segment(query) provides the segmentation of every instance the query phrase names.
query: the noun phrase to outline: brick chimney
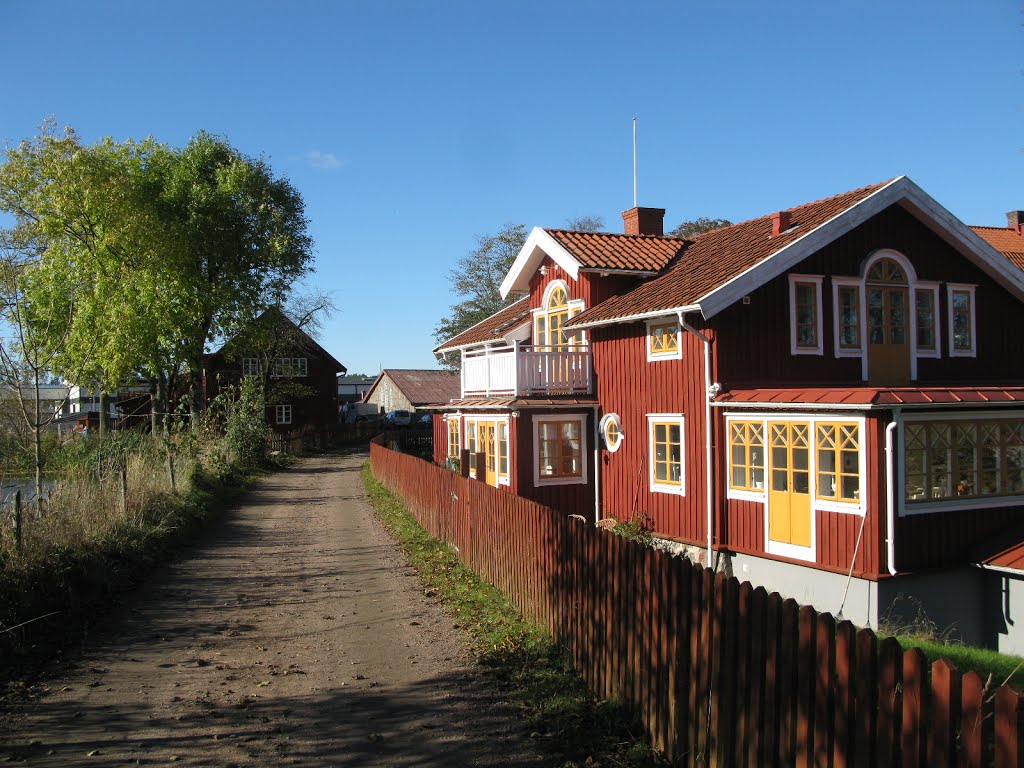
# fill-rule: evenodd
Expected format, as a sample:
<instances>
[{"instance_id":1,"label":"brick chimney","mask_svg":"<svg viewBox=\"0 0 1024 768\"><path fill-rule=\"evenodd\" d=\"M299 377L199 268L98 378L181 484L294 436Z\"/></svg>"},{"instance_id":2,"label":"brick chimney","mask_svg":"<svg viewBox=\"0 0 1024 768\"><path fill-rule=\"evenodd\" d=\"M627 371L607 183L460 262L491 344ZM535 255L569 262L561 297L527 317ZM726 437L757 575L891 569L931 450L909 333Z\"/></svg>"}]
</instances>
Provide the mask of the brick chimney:
<instances>
[{"instance_id":1,"label":"brick chimney","mask_svg":"<svg viewBox=\"0 0 1024 768\"><path fill-rule=\"evenodd\" d=\"M790 228L791 215L789 211L780 211L772 214L772 237L779 236L779 235Z\"/></svg>"},{"instance_id":2,"label":"brick chimney","mask_svg":"<svg viewBox=\"0 0 1024 768\"><path fill-rule=\"evenodd\" d=\"M1019 235L1024 234L1024 211L1018 211L1011 211L1006 214L1007 215L1008 227Z\"/></svg>"},{"instance_id":3,"label":"brick chimney","mask_svg":"<svg viewBox=\"0 0 1024 768\"><path fill-rule=\"evenodd\" d=\"M625 235L643 235L664 236L664 216L667 209L635 207L622 213Z\"/></svg>"}]
</instances>

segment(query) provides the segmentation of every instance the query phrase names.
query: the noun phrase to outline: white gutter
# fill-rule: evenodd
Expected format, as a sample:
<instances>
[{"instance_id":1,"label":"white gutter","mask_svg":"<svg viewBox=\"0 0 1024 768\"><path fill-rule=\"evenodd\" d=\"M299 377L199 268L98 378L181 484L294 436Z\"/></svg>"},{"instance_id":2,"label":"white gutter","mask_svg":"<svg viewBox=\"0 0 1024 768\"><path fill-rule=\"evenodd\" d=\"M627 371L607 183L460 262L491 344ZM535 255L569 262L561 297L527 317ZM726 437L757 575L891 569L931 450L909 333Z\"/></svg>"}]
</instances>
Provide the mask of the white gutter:
<instances>
[{"instance_id":1,"label":"white gutter","mask_svg":"<svg viewBox=\"0 0 1024 768\"><path fill-rule=\"evenodd\" d=\"M712 440L711 401L713 397L713 385L711 379L711 364L710 339L705 335L687 323L681 309L677 315L680 326L703 342L704 346L705 402L705 458L707 553L707 567L713 567L713 503Z\"/></svg>"},{"instance_id":2,"label":"white gutter","mask_svg":"<svg viewBox=\"0 0 1024 768\"><path fill-rule=\"evenodd\" d=\"M894 433L900 421L900 409L896 407L893 411L893 419L885 428L886 477L886 510L887 528L886 549L888 570L892 576L898 575L894 565L895 537L895 504L894 500L895 488L895 464Z\"/></svg>"},{"instance_id":3,"label":"white gutter","mask_svg":"<svg viewBox=\"0 0 1024 768\"><path fill-rule=\"evenodd\" d=\"M668 308L644 312L631 315L623 316L583 323L574 323L571 319L564 325L568 329L582 329L634 322L649 319L675 316L680 317L686 313L703 311L698 303L674 308Z\"/></svg>"},{"instance_id":4,"label":"white gutter","mask_svg":"<svg viewBox=\"0 0 1024 768\"><path fill-rule=\"evenodd\" d=\"M766 402L721 401L711 403L711 407L722 408L769 410L818 410L831 411L840 410L863 411L884 409L888 410L893 406L885 406L867 403L863 404L846 403L794 402Z\"/></svg>"}]
</instances>

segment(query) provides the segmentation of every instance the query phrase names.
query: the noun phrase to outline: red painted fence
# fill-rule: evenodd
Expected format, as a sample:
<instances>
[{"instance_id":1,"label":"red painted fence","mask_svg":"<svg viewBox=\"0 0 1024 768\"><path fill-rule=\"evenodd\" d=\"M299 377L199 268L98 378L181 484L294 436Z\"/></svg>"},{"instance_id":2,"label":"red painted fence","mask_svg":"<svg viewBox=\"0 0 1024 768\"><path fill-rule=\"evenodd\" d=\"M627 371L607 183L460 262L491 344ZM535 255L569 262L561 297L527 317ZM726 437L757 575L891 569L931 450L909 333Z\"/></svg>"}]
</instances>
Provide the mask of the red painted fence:
<instances>
[{"instance_id":1,"label":"red painted fence","mask_svg":"<svg viewBox=\"0 0 1024 768\"><path fill-rule=\"evenodd\" d=\"M370 464L377 479L398 496L429 533L455 546L463 562L482 578L496 585L528 616L568 649L581 676L600 697L618 697L642 718L653 744L677 764L727 766L988 766L1024 766L1024 708L1021 695L1009 686L987 689L976 673L961 675L945 660L929 665L918 649L903 650L893 638L878 641L874 633L756 587L628 540L416 458L390 450L373 441Z\"/></svg>"}]
</instances>

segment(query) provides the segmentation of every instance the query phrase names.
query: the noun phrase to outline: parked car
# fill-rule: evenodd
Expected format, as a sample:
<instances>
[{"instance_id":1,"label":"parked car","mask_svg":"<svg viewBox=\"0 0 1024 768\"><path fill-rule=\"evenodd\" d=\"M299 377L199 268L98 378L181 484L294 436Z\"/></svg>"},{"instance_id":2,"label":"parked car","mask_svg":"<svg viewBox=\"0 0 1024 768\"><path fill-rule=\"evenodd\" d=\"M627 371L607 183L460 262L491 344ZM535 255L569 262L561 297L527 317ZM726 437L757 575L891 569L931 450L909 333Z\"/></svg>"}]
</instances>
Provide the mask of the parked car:
<instances>
[{"instance_id":1,"label":"parked car","mask_svg":"<svg viewBox=\"0 0 1024 768\"><path fill-rule=\"evenodd\" d=\"M418 427L423 428L432 428L433 422L433 414L429 413L425 413L420 415L416 423Z\"/></svg>"},{"instance_id":2,"label":"parked car","mask_svg":"<svg viewBox=\"0 0 1024 768\"><path fill-rule=\"evenodd\" d=\"M399 427L409 426L412 422L412 412L405 410L391 410L385 416L385 422L388 426Z\"/></svg>"}]
</instances>

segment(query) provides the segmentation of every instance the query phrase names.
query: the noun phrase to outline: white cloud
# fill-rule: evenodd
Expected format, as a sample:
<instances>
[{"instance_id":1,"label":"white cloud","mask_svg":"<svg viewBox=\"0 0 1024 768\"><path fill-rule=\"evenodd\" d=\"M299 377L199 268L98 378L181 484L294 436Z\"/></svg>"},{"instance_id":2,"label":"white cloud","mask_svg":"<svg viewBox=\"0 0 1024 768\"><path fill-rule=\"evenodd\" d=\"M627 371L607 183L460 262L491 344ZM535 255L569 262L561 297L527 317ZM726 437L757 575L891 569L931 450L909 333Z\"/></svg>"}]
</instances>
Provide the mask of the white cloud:
<instances>
[{"instance_id":1,"label":"white cloud","mask_svg":"<svg viewBox=\"0 0 1024 768\"><path fill-rule=\"evenodd\" d=\"M341 168L347 165L349 161L340 159L335 154L328 152L323 152L317 149L313 149L305 153L299 157L312 167L325 170L331 170Z\"/></svg>"}]
</instances>

